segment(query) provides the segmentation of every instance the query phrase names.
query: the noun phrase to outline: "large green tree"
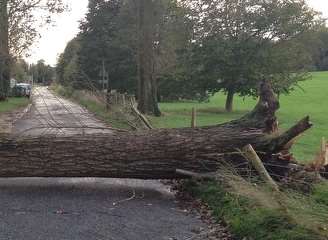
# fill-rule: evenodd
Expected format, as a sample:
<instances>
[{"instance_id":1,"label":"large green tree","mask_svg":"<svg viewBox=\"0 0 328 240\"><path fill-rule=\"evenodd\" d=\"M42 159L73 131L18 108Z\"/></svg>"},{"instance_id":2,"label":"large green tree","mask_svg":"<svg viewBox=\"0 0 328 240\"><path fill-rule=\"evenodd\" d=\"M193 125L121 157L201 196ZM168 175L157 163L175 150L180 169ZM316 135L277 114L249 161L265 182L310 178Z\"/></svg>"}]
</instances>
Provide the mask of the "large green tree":
<instances>
[{"instance_id":1,"label":"large green tree","mask_svg":"<svg viewBox=\"0 0 328 240\"><path fill-rule=\"evenodd\" d=\"M89 10L84 21L81 25L81 31L78 38L80 46L77 55L76 64L80 65L82 77L83 85L87 87L92 87L102 88L103 83L99 82L103 79L104 69L107 78L108 74L108 88L116 90L120 92L135 92L136 80L136 38L136 11L134 5L131 5L132 1L123 1L113 0L109 1L99 0L89 0Z\"/></svg>"},{"instance_id":2,"label":"large green tree","mask_svg":"<svg viewBox=\"0 0 328 240\"><path fill-rule=\"evenodd\" d=\"M87 88L88 86L84 80L87 77L82 70L81 65L79 61L79 54L81 46L80 38L76 37L69 42L66 47L63 53L59 56L58 61L56 67L56 81L62 85L77 88Z\"/></svg>"},{"instance_id":3,"label":"large green tree","mask_svg":"<svg viewBox=\"0 0 328 240\"><path fill-rule=\"evenodd\" d=\"M202 91L211 92L223 90L227 93L226 110L232 111L234 94L238 93L242 95L256 94L258 82L264 78L274 79L273 82L278 92L287 91L298 81L304 78L304 68L307 64L307 53L297 40L298 36L322 23L316 19L318 14L314 11L302 0L270 0L266 1L258 0L209 0L183 1L186 7L192 8L192 17L195 21L195 42L190 64L194 66L193 79L198 79L194 76L200 76L197 81L204 81L203 84L194 85L203 87Z\"/></svg>"}]
</instances>

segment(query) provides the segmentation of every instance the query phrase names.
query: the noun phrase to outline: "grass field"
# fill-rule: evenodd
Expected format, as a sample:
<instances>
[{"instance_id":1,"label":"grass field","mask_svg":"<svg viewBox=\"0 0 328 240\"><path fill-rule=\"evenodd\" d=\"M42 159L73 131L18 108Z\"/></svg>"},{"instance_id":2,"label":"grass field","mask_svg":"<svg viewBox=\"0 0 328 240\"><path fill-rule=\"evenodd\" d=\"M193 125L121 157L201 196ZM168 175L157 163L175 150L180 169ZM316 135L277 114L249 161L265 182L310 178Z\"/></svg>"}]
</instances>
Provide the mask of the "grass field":
<instances>
[{"instance_id":1,"label":"grass field","mask_svg":"<svg viewBox=\"0 0 328 240\"><path fill-rule=\"evenodd\" d=\"M281 108L278 113L279 120L282 129L286 129L306 115L310 115L314 125L313 129L309 130L298 142L293 149L294 154L299 160L308 161L312 160L316 152L319 148L322 136L328 137L328 72L315 72L309 80L300 83L301 88L295 90L291 95L280 97ZM221 123L238 118L253 108L258 100L251 98L246 98L236 97L234 103L234 112L230 113L226 113L223 108L225 103L225 98L224 94L220 93L212 97L208 103L189 102L163 103L160 106L164 116L160 118L150 118L155 127L164 128L170 128L190 126L191 118L191 109L195 106L198 110L197 122L198 126L203 126Z\"/></svg>"},{"instance_id":2,"label":"grass field","mask_svg":"<svg viewBox=\"0 0 328 240\"><path fill-rule=\"evenodd\" d=\"M9 98L8 101L2 102L0 102L0 114L5 112L9 112L14 110L25 106L29 103L29 99L27 98Z\"/></svg>"}]
</instances>

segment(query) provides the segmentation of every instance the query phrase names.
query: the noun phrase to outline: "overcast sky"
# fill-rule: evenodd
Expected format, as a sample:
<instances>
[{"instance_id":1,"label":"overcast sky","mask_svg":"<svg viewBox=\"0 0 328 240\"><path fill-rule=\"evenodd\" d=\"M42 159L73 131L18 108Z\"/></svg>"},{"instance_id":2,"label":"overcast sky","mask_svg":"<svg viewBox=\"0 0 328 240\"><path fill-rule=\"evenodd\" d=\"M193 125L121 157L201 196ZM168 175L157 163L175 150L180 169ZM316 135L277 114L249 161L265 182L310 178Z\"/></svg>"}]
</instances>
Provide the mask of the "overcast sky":
<instances>
[{"instance_id":1,"label":"overcast sky","mask_svg":"<svg viewBox=\"0 0 328 240\"><path fill-rule=\"evenodd\" d=\"M55 65L59 54L63 52L68 41L70 41L78 32L79 22L85 15L87 11L88 0L67 0L69 4L70 11L59 16L55 18L55 26L49 26L41 30L41 38L32 48L30 52L31 56L27 59L31 62L35 62L40 59L44 59L48 64ZM307 0L310 5L315 9L322 12L324 16L328 18L328 0Z\"/></svg>"},{"instance_id":2,"label":"overcast sky","mask_svg":"<svg viewBox=\"0 0 328 240\"><path fill-rule=\"evenodd\" d=\"M83 19L87 11L88 0L67 0L70 11L59 15L55 17L55 22L53 26L48 26L41 30L41 38L37 43L33 45L29 54L31 55L27 60L31 62L35 62L40 59L44 59L48 64L55 65L57 61L58 55L63 52L65 48L67 43L73 38L74 38L79 31L79 23L81 19Z\"/></svg>"}]
</instances>

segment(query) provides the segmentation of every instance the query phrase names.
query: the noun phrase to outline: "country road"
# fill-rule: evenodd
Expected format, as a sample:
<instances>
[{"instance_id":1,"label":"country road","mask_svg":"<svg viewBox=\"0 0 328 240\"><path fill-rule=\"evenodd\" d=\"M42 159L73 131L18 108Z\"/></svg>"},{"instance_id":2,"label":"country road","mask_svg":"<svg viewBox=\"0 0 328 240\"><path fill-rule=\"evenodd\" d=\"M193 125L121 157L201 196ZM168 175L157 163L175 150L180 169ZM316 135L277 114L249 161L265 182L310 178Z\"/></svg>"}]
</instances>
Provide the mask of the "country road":
<instances>
[{"instance_id":1,"label":"country road","mask_svg":"<svg viewBox=\"0 0 328 240\"><path fill-rule=\"evenodd\" d=\"M18 136L25 135L39 136L45 134L65 135L78 134L103 133L104 131L109 132L111 131L105 129L106 125L102 122L94 117L94 115L90 113L82 107L77 104L57 96L52 93L45 87L38 87L34 89L32 98L33 104L30 110L21 120L17 121L14 127L14 134Z\"/></svg>"},{"instance_id":2,"label":"country road","mask_svg":"<svg viewBox=\"0 0 328 240\"><path fill-rule=\"evenodd\" d=\"M184 240L191 239L200 228L206 228L198 216L186 212L181 209L172 192L159 181L148 181L117 179L75 178L58 178L54 179L38 178L30 179L0 179L0 240L149 240ZM45 134L85 134L97 131L105 131L106 125L78 105L54 95L45 87L39 87L34 90L33 105L28 113L20 120L15 123L14 130L15 136L37 136ZM93 129L97 127L103 129Z\"/></svg>"}]
</instances>

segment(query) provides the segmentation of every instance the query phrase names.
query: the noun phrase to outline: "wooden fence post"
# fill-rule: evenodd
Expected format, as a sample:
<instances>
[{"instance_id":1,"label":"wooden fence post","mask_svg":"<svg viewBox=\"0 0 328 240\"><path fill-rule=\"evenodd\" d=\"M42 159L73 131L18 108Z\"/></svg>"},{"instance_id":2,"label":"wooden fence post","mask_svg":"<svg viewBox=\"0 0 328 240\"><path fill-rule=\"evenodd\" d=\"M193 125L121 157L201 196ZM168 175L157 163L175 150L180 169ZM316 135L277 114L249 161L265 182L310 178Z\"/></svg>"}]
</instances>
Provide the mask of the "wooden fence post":
<instances>
[{"instance_id":1,"label":"wooden fence post","mask_svg":"<svg viewBox=\"0 0 328 240\"><path fill-rule=\"evenodd\" d=\"M122 105L125 106L126 104L126 94L122 94Z\"/></svg>"},{"instance_id":2,"label":"wooden fence post","mask_svg":"<svg viewBox=\"0 0 328 240\"><path fill-rule=\"evenodd\" d=\"M322 166L326 166L328 163L328 158L327 145L328 147L325 137L322 138L321 148L322 162Z\"/></svg>"},{"instance_id":3,"label":"wooden fence post","mask_svg":"<svg viewBox=\"0 0 328 240\"><path fill-rule=\"evenodd\" d=\"M111 96L109 95L111 95L109 91L107 91L106 96L106 110L109 111L110 109L110 103L111 99L110 98Z\"/></svg>"},{"instance_id":4,"label":"wooden fence post","mask_svg":"<svg viewBox=\"0 0 328 240\"><path fill-rule=\"evenodd\" d=\"M192 117L191 124L191 128L196 128L197 126L197 112L195 107L193 107L192 110Z\"/></svg>"}]
</instances>

